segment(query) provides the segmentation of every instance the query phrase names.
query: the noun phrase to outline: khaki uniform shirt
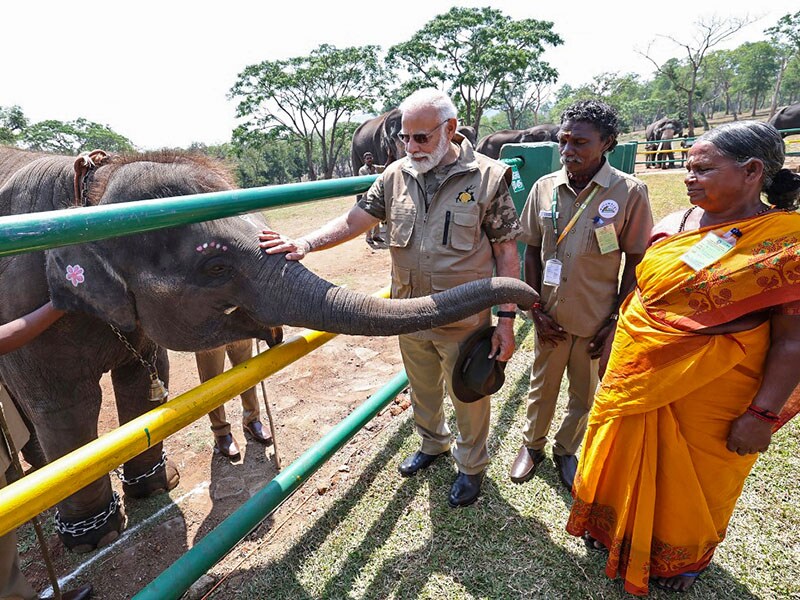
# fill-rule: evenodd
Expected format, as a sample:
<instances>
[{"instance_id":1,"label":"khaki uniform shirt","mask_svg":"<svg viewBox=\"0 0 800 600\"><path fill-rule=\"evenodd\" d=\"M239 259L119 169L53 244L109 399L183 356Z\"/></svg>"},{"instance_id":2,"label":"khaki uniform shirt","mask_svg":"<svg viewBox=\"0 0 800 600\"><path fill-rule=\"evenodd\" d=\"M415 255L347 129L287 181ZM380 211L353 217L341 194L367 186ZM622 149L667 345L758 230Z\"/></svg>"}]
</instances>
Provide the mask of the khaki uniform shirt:
<instances>
[{"instance_id":1,"label":"khaki uniform shirt","mask_svg":"<svg viewBox=\"0 0 800 600\"><path fill-rule=\"evenodd\" d=\"M13 402L4 387L0 383L0 404L2 404L3 412L11 434L12 439L17 450L19 450L26 444L29 439L29 433ZM6 439L2 439L2 429L0 429L0 475L7 469L11 462L7 449Z\"/></svg>"},{"instance_id":2,"label":"khaki uniform shirt","mask_svg":"<svg viewBox=\"0 0 800 600\"><path fill-rule=\"evenodd\" d=\"M547 260L555 257L562 262L561 282L557 288L542 284L540 293L545 311L569 333L581 337L592 337L607 320L617 304L622 253L631 254L643 254L647 246L653 222L646 185L641 181L615 169L606 160L590 182L578 195L570 186L565 168L538 179L530 193L521 217L523 232L520 240L529 246L541 249L542 272ZM569 232L557 247L551 215L554 188L557 196L557 221L559 234L564 231L573 216L595 186L599 186L599 190ZM613 222L619 244L620 250L602 255L594 232L597 227ZM602 204L604 208L603 215L598 214Z\"/></svg>"},{"instance_id":3,"label":"khaki uniform shirt","mask_svg":"<svg viewBox=\"0 0 800 600\"><path fill-rule=\"evenodd\" d=\"M495 264L491 244L516 239L520 233L520 225L506 182L508 167L504 164L474 152L472 145L461 136L455 136L453 141L460 142L459 157L454 163L436 168L424 174L417 173L407 157L390 164L359 203L360 207L373 216L386 221L392 262L392 298L418 297L446 290L461 284L493 275ZM490 324L489 309L481 313L449 325L410 335L424 339L447 341L461 341L480 326Z\"/></svg>"}]
</instances>

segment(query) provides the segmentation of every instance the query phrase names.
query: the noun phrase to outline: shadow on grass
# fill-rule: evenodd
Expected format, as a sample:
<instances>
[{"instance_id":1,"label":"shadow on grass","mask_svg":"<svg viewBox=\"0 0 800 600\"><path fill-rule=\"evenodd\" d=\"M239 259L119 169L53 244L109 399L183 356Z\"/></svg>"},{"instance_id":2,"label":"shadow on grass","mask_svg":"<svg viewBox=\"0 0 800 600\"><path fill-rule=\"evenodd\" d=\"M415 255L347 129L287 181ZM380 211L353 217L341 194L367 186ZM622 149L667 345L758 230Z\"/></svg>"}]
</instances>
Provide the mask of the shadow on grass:
<instances>
[{"instance_id":1,"label":"shadow on grass","mask_svg":"<svg viewBox=\"0 0 800 600\"><path fill-rule=\"evenodd\" d=\"M508 469L518 446L513 439L519 433L528 387L527 366L517 364L504 390L508 397L492 403L496 415L489 442L493 457L480 500L470 508L450 509L446 498L457 471L451 461L440 460L416 476L404 479L395 471L401 460L419 446L411 418L389 437L351 485L284 554L275 559L261 558L262 564L236 572L214 597L315 599L364 598L370 599L451 598L629 598L619 581L611 581L604 576L605 554L587 551L582 542L566 534L564 527L571 501L568 492L561 487L551 462L531 481L521 486L509 483ZM758 598L726 570L714 564L685 598ZM651 598L669 598L675 594L652 589Z\"/></svg>"}]
</instances>

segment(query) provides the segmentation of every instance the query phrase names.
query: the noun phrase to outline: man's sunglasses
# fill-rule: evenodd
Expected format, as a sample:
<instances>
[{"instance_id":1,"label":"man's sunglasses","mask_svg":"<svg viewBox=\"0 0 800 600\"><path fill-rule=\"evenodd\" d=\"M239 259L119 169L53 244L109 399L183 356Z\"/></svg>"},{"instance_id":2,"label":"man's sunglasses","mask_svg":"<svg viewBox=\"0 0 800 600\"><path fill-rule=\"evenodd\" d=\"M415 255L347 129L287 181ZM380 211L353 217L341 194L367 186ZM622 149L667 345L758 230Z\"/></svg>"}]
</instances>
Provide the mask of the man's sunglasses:
<instances>
[{"instance_id":1,"label":"man's sunglasses","mask_svg":"<svg viewBox=\"0 0 800 600\"><path fill-rule=\"evenodd\" d=\"M425 133L406 134L401 132L397 134L403 144L407 144L411 138L419 145L426 145L430 140L431 134L450 120L446 119L431 130Z\"/></svg>"}]
</instances>

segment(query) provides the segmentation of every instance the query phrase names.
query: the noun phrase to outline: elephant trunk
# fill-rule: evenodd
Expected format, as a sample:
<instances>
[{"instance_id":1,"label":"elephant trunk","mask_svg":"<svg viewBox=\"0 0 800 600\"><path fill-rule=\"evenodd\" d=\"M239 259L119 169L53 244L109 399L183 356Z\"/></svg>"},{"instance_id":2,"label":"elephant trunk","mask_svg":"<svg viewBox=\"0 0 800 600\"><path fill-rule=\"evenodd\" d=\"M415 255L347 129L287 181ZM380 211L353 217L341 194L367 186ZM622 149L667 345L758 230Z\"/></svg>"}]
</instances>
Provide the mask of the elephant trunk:
<instances>
[{"instance_id":1,"label":"elephant trunk","mask_svg":"<svg viewBox=\"0 0 800 600\"><path fill-rule=\"evenodd\" d=\"M415 332L445 325L463 319L498 304L513 303L527 309L540 298L530 286L516 278L499 277L476 280L429 296L405 299L385 299L335 286L314 274L295 261L285 261L279 277L284 283L280 298L275 298L275 278L270 286L270 299L265 299L265 303L280 307L275 316L277 323L342 334L374 336L389 336Z\"/></svg>"}]
</instances>

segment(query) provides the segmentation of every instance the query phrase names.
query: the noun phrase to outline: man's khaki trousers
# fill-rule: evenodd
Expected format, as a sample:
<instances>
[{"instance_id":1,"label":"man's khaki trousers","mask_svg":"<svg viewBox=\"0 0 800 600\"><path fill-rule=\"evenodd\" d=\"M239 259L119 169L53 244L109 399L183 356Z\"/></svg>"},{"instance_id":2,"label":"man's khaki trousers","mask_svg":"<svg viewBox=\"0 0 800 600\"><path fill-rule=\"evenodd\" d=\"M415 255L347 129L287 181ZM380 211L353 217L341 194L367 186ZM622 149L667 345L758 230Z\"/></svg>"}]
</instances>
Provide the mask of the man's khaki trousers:
<instances>
[{"instance_id":1,"label":"man's khaki trousers","mask_svg":"<svg viewBox=\"0 0 800 600\"><path fill-rule=\"evenodd\" d=\"M231 343L211 350L199 352L195 354L198 372L201 383L215 377L223 372L226 351L233 367L252 357L252 340L248 339ZM242 423L247 424L260 418L260 410L255 388L250 388L241 394L242 408ZM211 424L211 428L215 436L223 436L229 434L232 429L227 419L224 404L208 413Z\"/></svg>"},{"instance_id":2,"label":"man's khaki trousers","mask_svg":"<svg viewBox=\"0 0 800 600\"><path fill-rule=\"evenodd\" d=\"M29 600L39 598L20 570L16 531L12 531L0 538L0 599ZM4 473L0 471L0 490L6 485Z\"/></svg>"},{"instance_id":3,"label":"man's khaki trousers","mask_svg":"<svg viewBox=\"0 0 800 600\"><path fill-rule=\"evenodd\" d=\"M490 397L486 396L473 403L463 403L456 399L452 392L452 371L459 354L459 343L423 340L401 334L399 338L400 350L411 387L411 398L416 429L422 439L421 451L427 454L439 454L451 448L451 434L447 424L443 408L445 386L454 406L458 430L458 434L452 453L459 470L466 474L476 474L484 470L489 460L487 443L490 417Z\"/></svg>"},{"instance_id":4,"label":"man's khaki trousers","mask_svg":"<svg viewBox=\"0 0 800 600\"><path fill-rule=\"evenodd\" d=\"M567 413L554 438L553 453L559 455L576 455L585 432L589 413L599 380L598 371L598 360L592 360L587 351L591 337L579 337L567 334L567 339L553 346L536 341L531 372L526 424L523 433L523 443L526 447L539 450L545 446L555 411L562 379L566 368L569 383L568 390Z\"/></svg>"}]
</instances>

